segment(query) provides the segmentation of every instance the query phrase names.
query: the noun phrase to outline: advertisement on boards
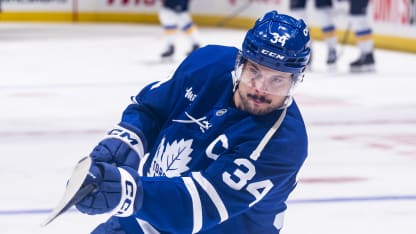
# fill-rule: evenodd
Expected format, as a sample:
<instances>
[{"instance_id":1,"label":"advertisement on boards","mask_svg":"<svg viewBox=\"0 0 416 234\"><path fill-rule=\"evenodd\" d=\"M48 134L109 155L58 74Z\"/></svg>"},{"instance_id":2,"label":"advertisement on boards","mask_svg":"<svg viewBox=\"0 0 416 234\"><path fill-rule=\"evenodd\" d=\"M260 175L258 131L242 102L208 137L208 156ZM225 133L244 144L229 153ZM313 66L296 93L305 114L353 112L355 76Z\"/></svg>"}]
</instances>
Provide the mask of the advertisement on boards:
<instances>
[{"instance_id":1,"label":"advertisement on boards","mask_svg":"<svg viewBox=\"0 0 416 234\"><path fill-rule=\"evenodd\" d=\"M416 12L415 0L372 0L371 4L372 8L372 16L374 23L388 24L411 25L415 25L415 10Z\"/></svg>"},{"instance_id":2,"label":"advertisement on boards","mask_svg":"<svg viewBox=\"0 0 416 234\"><path fill-rule=\"evenodd\" d=\"M99 10L99 11L114 12L153 12L157 11L160 5L160 0L101 0L96 3Z\"/></svg>"}]
</instances>

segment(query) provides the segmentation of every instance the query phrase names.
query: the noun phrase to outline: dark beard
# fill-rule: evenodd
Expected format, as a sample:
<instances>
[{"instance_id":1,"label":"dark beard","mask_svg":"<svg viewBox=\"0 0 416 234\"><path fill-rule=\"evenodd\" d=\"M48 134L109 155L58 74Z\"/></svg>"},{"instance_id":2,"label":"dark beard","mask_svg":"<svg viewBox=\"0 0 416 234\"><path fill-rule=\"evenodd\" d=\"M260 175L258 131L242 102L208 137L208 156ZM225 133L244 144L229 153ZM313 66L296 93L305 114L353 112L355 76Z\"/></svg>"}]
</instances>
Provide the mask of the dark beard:
<instances>
[{"instance_id":1,"label":"dark beard","mask_svg":"<svg viewBox=\"0 0 416 234\"><path fill-rule=\"evenodd\" d=\"M242 101L241 106L236 107L241 110L249 113L255 115L259 116L267 114L271 112L275 108L268 108L261 110L256 110L252 108L248 100L249 99L259 100L261 102L270 104L272 102L264 97L261 97L257 95L252 95L248 94L245 96L243 96L237 89L237 95L241 96L240 97L241 103Z\"/></svg>"},{"instance_id":2,"label":"dark beard","mask_svg":"<svg viewBox=\"0 0 416 234\"><path fill-rule=\"evenodd\" d=\"M247 97L257 101L263 102L261 103L271 104L272 102L271 100L267 99L263 96L260 96L251 94L247 94Z\"/></svg>"}]
</instances>

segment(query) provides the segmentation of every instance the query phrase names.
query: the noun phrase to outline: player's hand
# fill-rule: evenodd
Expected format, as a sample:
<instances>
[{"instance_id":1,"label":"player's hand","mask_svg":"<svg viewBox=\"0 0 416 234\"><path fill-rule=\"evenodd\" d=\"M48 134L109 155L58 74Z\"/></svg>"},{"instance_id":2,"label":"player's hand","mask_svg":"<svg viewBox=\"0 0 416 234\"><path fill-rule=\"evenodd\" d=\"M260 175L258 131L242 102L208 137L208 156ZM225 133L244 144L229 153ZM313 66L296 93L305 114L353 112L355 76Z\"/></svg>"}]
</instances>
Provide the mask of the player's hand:
<instances>
[{"instance_id":1,"label":"player's hand","mask_svg":"<svg viewBox=\"0 0 416 234\"><path fill-rule=\"evenodd\" d=\"M109 213L116 216L125 217L130 216L140 208L142 203L142 187L140 178L136 171L129 167L117 167L107 163L99 162L93 164L90 169L88 175L83 184L85 186L92 183L96 188L93 192L88 195L82 200L76 204L76 208L81 212L91 215Z\"/></svg>"},{"instance_id":2,"label":"player's hand","mask_svg":"<svg viewBox=\"0 0 416 234\"><path fill-rule=\"evenodd\" d=\"M142 143L142 139L138 136L142 135L140 130L130 125L126 124L121 124L116 126L108 132L107 136L102 140L99 143L93 150L90 154L90 157L96 162L105 162L119 166L127 166L137 170L140 160L144 154L144 146Z\"/></svg>"}]
</instances>

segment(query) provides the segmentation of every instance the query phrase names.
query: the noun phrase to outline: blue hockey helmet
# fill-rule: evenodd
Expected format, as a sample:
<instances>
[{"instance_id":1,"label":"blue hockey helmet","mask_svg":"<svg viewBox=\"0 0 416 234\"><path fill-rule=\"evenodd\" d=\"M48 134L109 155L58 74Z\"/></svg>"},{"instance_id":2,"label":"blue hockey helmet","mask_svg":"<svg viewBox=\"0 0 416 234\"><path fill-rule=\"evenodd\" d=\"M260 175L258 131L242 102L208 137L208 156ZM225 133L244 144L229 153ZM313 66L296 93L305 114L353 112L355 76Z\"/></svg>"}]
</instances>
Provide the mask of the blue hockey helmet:
<instances>
[{"instance_id":1,"label":"blue hockey helmet","mask_svg":"<svg viewBox=\"0 0 416 234\"><path fill-rule=\"evenodd\" d=\"M305 24L303 20L298 20L290 16L284 14L280 14L276 11L270 11L256 21L253 27L247 32L242 45L242 55L243 59L248 59L254 62L272 69L294 74L296 77L302 74L307 66L310 55L310 37L307 25Z\"/></svg>"}]
</instances>

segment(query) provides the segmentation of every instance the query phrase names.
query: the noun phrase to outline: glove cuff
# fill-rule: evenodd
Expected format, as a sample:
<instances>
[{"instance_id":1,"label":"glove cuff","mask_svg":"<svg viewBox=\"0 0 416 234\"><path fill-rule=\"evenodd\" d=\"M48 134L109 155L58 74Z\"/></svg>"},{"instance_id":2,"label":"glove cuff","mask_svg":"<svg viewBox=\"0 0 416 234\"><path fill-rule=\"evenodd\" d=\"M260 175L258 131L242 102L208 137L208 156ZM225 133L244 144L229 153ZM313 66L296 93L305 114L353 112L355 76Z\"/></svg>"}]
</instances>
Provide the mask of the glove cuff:
<instances>
[{"instance_id":1,"label":"glove cuff","mask_svg":"<svg viewBox=\"0 0 416 234\"><path fill-rule=\"evenodd\" d=\"M130 148L134 150L140 158L140 160L143 158L144 154L144 146L142 140L142 139L139 135L132 131L119 125L117 125L107 133L107 138L114 138L118 139L127 144Z\"/></svg>"},{"instance_id":2,"label":"glove cuff","mask_svg":"<svg viewBox=\"0 0 416 234\"><path fill-rule=\"evenodd\" d=\"M135 211L136 211L141 207L142 199L142 191L141 180L139 179L136 181L129 171L123 168L118 167L121 179L120 178L121 188L121 196L119 204L115 208L109 212L112 215L120 217L127 217L133 215Z\"/></svg>"}]
</instances>

